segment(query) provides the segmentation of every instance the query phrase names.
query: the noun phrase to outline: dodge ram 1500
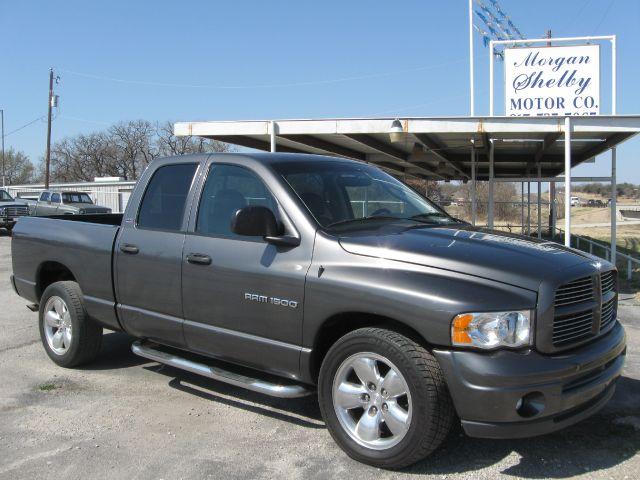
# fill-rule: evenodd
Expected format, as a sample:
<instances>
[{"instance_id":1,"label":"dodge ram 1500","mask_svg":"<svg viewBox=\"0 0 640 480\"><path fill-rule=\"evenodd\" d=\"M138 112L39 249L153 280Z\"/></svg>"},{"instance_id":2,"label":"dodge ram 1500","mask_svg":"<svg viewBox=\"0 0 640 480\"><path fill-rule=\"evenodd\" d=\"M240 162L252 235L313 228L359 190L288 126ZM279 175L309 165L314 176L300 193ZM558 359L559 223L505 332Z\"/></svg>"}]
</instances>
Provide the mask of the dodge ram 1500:
<instances>
[{"instance_id":1,"label":"dodge ram 1500","mask_svg":"<svg viewBox=\"0 0 640 480\"><path fill-rule=\"evenodd\" d=\"M103 328L123 331L137 338L131 350L144 357L259 392L286 398L316 393L324 420L335 441L353 458L379 467L400 468L426 457L440 445L455 421L471 436L495 438L524 437L555 431L593 414L611 398L625 358L625 332L617 320L617 272L613 265L593 256L547 241L478 228L456 219L395 178L370 164L332 157L291 154L201 154L155 160L141 176L124 214L87 215L21 219L14 229L12 282L17 293L38 309L42 342L49 357L60 366L73 367L89 362L99 353Z\"/></svg>"}]
</instances>

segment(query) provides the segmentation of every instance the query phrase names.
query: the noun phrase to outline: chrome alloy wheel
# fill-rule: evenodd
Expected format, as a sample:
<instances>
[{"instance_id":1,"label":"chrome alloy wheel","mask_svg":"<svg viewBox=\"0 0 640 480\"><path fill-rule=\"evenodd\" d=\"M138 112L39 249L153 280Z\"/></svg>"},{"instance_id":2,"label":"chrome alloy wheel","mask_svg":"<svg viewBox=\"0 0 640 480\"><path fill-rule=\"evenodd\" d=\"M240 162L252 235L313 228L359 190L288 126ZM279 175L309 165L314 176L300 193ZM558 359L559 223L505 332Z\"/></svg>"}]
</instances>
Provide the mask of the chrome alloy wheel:
<instances>
[{"instance_id":1,"label":"chrome alloy wheel","mask_svg":"<svg viewBox=\"0 0 640 480\"><path fill-rule=\"evenodd\" d=\"M335 375L332 390L333 405L340 424L352 439L360 445L371 449L382 450L390 448L398 444L405 436L411 423L412 408L410 392L407 383L397 367L383 356L374 353L365 352L352 355L342 362Z\"/></svg>"},{"instance_id":2,"label":"chrome alloy wheel","mask_svg":"<svg viewBox=\"0 0 640 480\"><path fill-rule=\"evenodd\" d=\"M67 306L63 299L57 296L53 296L48 299L44 309L43 327L47 344L54 353L58 355L64 355L71 346L72 336L72 320Z\"/></svg>"}]
</instances>

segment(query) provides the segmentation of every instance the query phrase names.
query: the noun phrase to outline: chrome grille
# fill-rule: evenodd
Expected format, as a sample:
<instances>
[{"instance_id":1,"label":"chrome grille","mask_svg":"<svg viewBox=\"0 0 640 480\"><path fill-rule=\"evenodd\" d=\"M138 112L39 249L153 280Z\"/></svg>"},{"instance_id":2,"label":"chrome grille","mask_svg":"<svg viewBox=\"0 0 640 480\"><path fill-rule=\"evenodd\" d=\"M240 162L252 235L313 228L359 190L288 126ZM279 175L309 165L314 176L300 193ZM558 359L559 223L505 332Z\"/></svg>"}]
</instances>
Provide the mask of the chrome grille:
<instances>
[{"instance_id":1,"label":"chrome grille","mask_svg":"<svg viewBox=\"0 0 640 480\"><path fill-rule=\"evenodd\" d=\"M602 295L605 295L607 293L616 289L616 271L609 271L602 274L601 279L601 285Z\"/></svg>"},{"instance_id":2,"label":"chrome grille","mask_svg":"<svg viewBox=\"0 0 640 480\"><path fill-rule=\"evenodd\" d=\"M615 321L616 315L616 304L617 298L615 297L603 304L602 310L600 328L603 332L608 329L611 324Z\"/></svg>"},{"instance_id":3,"label":"chrome grille","mask_svg":"<svg viewBox=\"0 0 640 480\"><path fill-rule=\"evenodd\" d=\"M560 287L556 292L555 300L554 304L556 308L573 304L585 302L594 299L593 281L591 277L585 277L571 282Z\"/></svg>"},{"instance_id":4,"label":"chrome grille","mask_svg":"<svg viewBox=\"0 0 640 480\"><path fill-rule=\"evenodd\" d=\"M5 216L10 217L12 217L25 216L29 214L29 211L28 206L11 206L9 207L5 207Z\"/></svg>"},{"instance_id":5,"label":"chrome grille","mask_svg":"<svg viewBox=\"0 0 640 480\"><path fill-rule=\"evenodd\" d=\"M553 342L554 346L559 347L585 339L592 335L593 319L593 312L590 310L584 312L555 319L553 329Z\"/></svg>"},{"instance_id":6,"label":"chrome grille","mask_svg":"<svg viewBox=\"0 0 640 480\"><path fill-rule=\"evenodd\" d=\"M597 331L606 332L616 320L617 295L602 304L602 310L598 312L598 302L613 292L617 292L616 271L609 271L601 274L600 279L600 293L594 287L594 282L591 276L578 279L559 287L556 292L554 304L555 312L552 334L552 343L555 348L567 347L586 340L596 335ZM597 326L597 320L599 316L600 320L599 330Z\"/></svg>"}]
</instances>

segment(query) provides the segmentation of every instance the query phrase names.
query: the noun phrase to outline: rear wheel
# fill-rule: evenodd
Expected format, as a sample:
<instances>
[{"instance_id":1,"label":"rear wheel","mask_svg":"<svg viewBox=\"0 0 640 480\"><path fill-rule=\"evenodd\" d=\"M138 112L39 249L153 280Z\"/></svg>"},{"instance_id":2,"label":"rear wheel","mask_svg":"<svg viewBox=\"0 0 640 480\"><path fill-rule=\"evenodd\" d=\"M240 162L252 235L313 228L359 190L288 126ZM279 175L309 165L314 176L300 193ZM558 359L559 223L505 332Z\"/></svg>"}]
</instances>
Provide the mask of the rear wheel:
<instances>
[{"instance_id":1,"label":"rear wheel","mask_svg":"<svg viewBox=\"0 0 640 480\"><path fill-rule=\"evenodd\" d=\"M80 288L76 282L68 281L62 281L54 283L47 287L41 298L39 317L41 339L48 356L57 364L64 367L75 367L89 362L96 357L100 349L102 338L102 328L89 318L84 308Z\"/></svg>"},{"instance_id":2,"label":"rear wheel","mask_svg":"<svg viewBox=\"0 0 640 480\"><path fill-rule=\"evenodd\" d=\"M363 328L347 334L335 343L327 354L321 368L319 383L319 400L323 417L333 438L348 455L359 461L383 468L402 468L423 459L439 446L448 434L454 417L452 403L441 371L435 358L419 344L401 334L381 328Z\"/></svg>"}]
</instances>

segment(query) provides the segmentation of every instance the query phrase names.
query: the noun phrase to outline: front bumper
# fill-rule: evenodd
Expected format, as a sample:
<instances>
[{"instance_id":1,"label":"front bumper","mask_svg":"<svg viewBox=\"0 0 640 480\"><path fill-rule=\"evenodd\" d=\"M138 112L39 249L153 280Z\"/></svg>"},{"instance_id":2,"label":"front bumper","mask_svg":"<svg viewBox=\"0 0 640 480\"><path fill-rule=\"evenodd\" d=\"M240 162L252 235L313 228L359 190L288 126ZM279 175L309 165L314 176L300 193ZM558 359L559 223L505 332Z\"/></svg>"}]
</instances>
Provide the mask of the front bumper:
<instances>
[{"instance_id":1,"label":"front bumper","mask_svg":"<svg viewBox=\"0 0 640 480\"><path fill-rule=\"evenodd\" d=\"M7 226L12 227L17 221L19 217L0 217L0 227L4 227Z\"/></svg>"},{"instance_id":2,"label":"front bumper","mask_svg":"<svg viewBox=\"0 0 640 480\"><path fill-rule=\"evenodd\" d=\"M455 406L465 431L469 436L489 438L517 438L534 436L556 431L590 416L602 407L614 393L616 379L620 376L626 353L626 339L623 327L617 322L615 327L606 335L583 347L553 355L543 355L534 351L513 351L503 350L490 353L454 350L437 350L433 351L444 373Z\"/></svg>"}]
</instances>

